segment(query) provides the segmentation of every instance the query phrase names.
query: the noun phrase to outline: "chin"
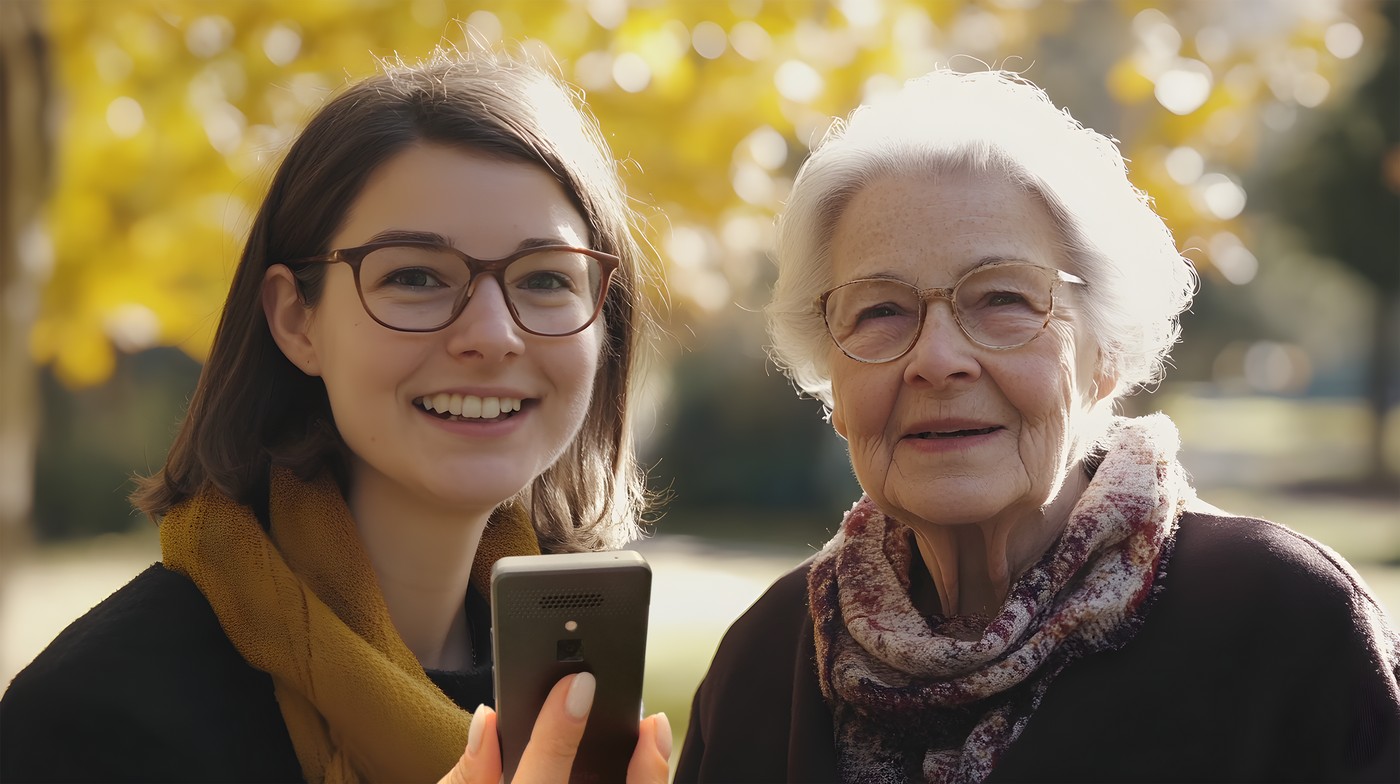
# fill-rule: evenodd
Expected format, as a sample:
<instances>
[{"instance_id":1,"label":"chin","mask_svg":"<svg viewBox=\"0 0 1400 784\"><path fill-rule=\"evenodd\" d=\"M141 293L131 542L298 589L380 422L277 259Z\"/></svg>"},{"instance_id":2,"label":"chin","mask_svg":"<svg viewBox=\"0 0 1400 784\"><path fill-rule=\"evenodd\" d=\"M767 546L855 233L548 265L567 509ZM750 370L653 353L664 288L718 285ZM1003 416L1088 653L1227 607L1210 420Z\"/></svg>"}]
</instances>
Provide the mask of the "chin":
<instances>
[{"instance_id":1,"label":"chin","mask_svg":"<svg viewBox=\"0 0 1400 784\"><path fill-rule=\"evenodd\" d=\"M446 478L431 484L426 490L444 506L476 509L494 508L516 497L527 487L528 483L521 483L518 479L502 481L483 480L479 475L464 480L456 477Z\"/></svg>"},{"instance_id":2,"label":"chin","mask_svg":"<svg viewBox=\"0 0 1400 784\"><path fill-rule=\"evenodd\" d=\"M939 526L974 525L993 518L1026 501L1025 491L999 490L980 484L971 485L962 483L935 482L918 495L901 503L889 505L891 515L897 519L908 517ZM887 508L887 504L879 503L882 509Z\"/></svg>"}]
</instances>

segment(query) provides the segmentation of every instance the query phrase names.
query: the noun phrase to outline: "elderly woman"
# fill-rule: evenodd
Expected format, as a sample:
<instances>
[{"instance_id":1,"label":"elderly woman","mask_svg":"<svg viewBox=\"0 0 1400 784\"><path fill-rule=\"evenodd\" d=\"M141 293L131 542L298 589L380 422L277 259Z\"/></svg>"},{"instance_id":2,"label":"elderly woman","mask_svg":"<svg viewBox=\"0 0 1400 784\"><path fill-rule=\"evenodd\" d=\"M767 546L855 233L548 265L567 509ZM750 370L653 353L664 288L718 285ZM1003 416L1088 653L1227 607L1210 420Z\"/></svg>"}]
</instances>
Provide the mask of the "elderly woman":
<instances>
[{"instance_id":1,"label":"elderly woman","mask_svg":"<svg viewBox=\"0 0 1400 784\"><path fill-rule=\"evenodd\" d=\"M1113 415L1116 400L1159 377L1196 281L1161 220L1129 181L1115 143L1057 110L1041 90L1013 74L936 71L837 125L802 168L780 225L779 274L769 312L775 358L801 389L826 403L863 491L827 547L773 585L727 633L697 694L676 781L1400 780L1400 645L1383 612L1351 568L1330 549L1277 524L1224 513L1200 503L1177 457L1178 433L1163 414L1133 419Z\"/></svg>"}]
</instances>

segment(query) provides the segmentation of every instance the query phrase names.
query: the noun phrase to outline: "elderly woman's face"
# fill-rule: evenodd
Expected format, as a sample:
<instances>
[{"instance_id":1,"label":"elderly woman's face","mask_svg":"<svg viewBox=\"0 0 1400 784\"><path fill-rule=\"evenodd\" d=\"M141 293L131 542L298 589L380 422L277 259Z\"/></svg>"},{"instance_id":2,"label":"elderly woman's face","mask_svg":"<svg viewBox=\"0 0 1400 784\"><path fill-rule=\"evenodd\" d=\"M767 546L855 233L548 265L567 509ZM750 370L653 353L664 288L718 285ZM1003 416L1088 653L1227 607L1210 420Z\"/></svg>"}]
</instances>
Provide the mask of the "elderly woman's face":
<instances>
[{"instance_id":1,"label":"elderly woman's face","mask_svg":"<svg viewBox=\"0 0 1400 784\"><path fill-rule=\"evenodd\" d=\"M1086 410L1094 357L1079 331L1074 286L1064 285L1056 292L1056 317L1039 337L1018 349L992 350L973 343L960 329L947 299L931 299L919 340L902 358L879 364L861 364L830 347L834 428L847 439L855 473L864 490L882 510L909 525L982 523L1005 515L1030 515L1054 498L1065 477L1074 422ZM1057 233L1043 205L995 174L889 176L871 183L854 197L836 224L831 247L833 286L858 278L891 277L922 289L951 286L975 266L1012 259L1062 269Z\"/></svg>"}]
</instances>

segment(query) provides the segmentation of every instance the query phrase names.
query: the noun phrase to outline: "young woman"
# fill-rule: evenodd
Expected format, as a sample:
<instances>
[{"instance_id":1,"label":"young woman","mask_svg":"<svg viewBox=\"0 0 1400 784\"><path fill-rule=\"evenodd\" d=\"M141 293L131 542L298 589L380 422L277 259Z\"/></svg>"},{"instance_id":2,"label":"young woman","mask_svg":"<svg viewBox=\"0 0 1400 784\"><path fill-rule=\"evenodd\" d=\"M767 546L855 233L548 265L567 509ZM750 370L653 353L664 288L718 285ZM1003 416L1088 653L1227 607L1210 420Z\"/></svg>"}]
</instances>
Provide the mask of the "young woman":
<instances>
[{"instance_id":1,"label":"young woman","mask_svg":"<svg viewBox=\"0 0 1400 784\"><path fill-rule=\"evenodd\" d=\"M632 539L643 490L629 438L629 393L643 319L643 258L615 166L591 118L559 82L531 65L496 55L439 55L418 66L393 65L348 89L316 114L282 163L251 229L209 358L165 468L139 485L133 503L161 523L162 560L69 627L9 686L0 709L0 772L5 780L433 781L497 781L487 595L491 564L502 555L608 548ZM561 680L541 715L520 778L565 781L592 697L591 675ZM665 782L671 737L664 714L644 720L630 779Z\"/></svg>"}]
</instances>

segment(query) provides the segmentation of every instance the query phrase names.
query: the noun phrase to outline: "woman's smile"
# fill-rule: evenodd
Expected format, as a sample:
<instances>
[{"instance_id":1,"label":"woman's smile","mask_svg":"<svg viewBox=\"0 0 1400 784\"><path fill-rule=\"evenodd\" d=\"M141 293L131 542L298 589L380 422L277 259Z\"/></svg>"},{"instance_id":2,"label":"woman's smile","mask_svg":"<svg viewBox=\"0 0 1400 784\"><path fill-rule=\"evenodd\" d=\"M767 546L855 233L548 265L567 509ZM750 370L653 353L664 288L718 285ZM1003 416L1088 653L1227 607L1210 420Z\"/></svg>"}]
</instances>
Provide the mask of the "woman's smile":
<instances>
[{"instance_id":1,"label":"woman's smile","mask_svg":"<svg viewBox=\"0 0 1400 784\"><path fill-rule=\"evenodd\" d=\"M922 452L936 453L968 450L995 443L1006 430L998 425L978 426L934 425L924 429L920 429L909 432L900 439L900 446Z\"/></svg>"},{"instance_id":2,"label":"woman's smile","mask_svg":"<svg viewBox=\"0 0 1400 784\"><path fill-rule=\"evenodd\" d=\"M517 432L539 404L539 399L488 396L456 395L442 395L415 399L413 405L431 426L454 434L478 437L502 437Z\"/></svg>"},{"instance_id":3,"label":"woman's smile","mask_svg":"<svg viewBox=\"0 0 1400 784\"><path fill-rule=\"evenodd\" d=\"M502 418L509 418L512 414L521 410L523 402L520 397L490 395L482 396L452 393L439 393L415 399L414 403L429 413L441 419L482 420L496 420Z\"/></svg>"}]
</instances>

